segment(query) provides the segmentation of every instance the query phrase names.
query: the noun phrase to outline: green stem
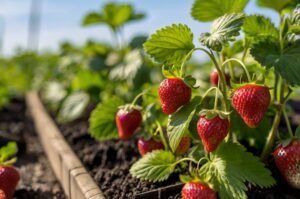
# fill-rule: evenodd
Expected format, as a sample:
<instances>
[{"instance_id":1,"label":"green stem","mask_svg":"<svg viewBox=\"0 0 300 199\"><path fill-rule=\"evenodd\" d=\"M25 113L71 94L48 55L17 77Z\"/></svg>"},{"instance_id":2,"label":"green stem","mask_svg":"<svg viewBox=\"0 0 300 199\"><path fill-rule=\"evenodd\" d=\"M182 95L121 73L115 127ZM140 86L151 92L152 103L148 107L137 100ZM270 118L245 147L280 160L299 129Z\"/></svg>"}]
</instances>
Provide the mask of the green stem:
<instances>
[{"instance_id":1,"label":"green stem","mask_svg":"<svg viewBox=\"0 0 300 199\"><path fill-rule=\"evenodd\" d=\"M291 138L292 136L293 138L293 133L290 122L288 118L288 116L284 107L282 112L287 126L288 132Z\"/></svg>"},{"instance_id":2,"label":"green stem","mask_svg":"<svg viewBox=\"0 0 300 199\"><path fill-rule=\"evenodd\" d=\"M242 57L241 59L243 63L244 62L249 48L250 42L248 42L248 41L245 37L245 41L244 39L245 42L245 45Z\"/></svg>"},{"instance_id":3,"label":"green stem","mask_svg":"<svg viewBox=\"0 0 300 199\"><path fill-rule=\"evenodd\" d=\"M144 91L142 92L136 96L130 105L130 108L133 108L137 101L140 97L146 94L146 91Z\"/></svg>"},{"instance_id":4,"label":"green stem","mask_svg":"<svg viewBox=\"0 0 300 199\"><path fill-rule=\"evenodd\" d=\"M204 100L207 96L208 94L214 90L216 90L217 93L218 91L221 95L222 97L222 101L224 108L226 105L226 100L223 94L219 88L217 87L212 87L210 88L206 91L202 97L200 104L202 104Z\"/></svg>"},{"instance_id":5,"label":"green stem","mask_svg":"<svg viewBox=\"0 0 300 199\"><path fill-rule=\"evenodd\" d=\"M160 136L163 143L165 149L168 150L169 150L169 146L164 134L164 133L160 124L157 120L156 123L158 127Z\"/></svg>"},{"instance_id":6,"label":"green stem","mask_svg":"<svg viewBox=\"0 0 300 199\"><path fill-rule=\"evenodd\" d=\"M186 68L186 63L188 59L189 58L190 58L193 53L194 52L198 49L196 48L193 49L189 51L189 52L184 58L182 62L181 67L180 76L183 77L185 76Z\"/></svg>"},{"instance_id":7,"label":"green stem","mask_svg":"<svg viewBox=\"0 0 300 199\"><path fill-rule=\"evenodd\" d=\"M278 86L279 76L275 71L275 75L274 88L274 101L278 101Z\"/></svg>"},{"instance_id":8,"label":"green stem","mask_svg":"<svg viewBox=\"0 0 300 199\"><path fill-rule=\"evenodd\" d=\"M182 162L186 161L190 161L196 164L198 163L198 162L191 158L185 158L181 159L175 162L174 165L176 165Z\"/></svg>"},{"instance_id":9,"label":"green stem","mask_svg":"<svg viewBox=\"0 0 300 199\"><path fill-rule=\"evenodd\" d=\"M266 161L267 158L272 150L274 143L274 142L276 135L277 130L280 123L281 116L282 112L282 107L280 106L278 111L276 113L275 118L273 122L273 124L268 136L265 146L261 155L261 159L262 161Z\"/></svg>"},{"instance_id":10,"label":"green stem","mask_svg":"<svg viewBox=\"0 0 300 199\"><path fill-rule=\"evenodd\" d=\"M214 106L214 110L217 110L218 100L218 89L216 89L215 95Z\"/></svg>"},{"instance_id":11,"label":"green stem","mask_svg":"<svg viewBox=\"0 0 300 199\"><path fill-rule=\"evenodd\" d=\"M220 77L221 83L221 90L222 94L225 99L226 103L225 104L225 110L227 113L228 109L228 104L226 100L227 98L227 89L226 84L225 75L221 69L221 68L217 62L214 55L212 51L210 51L209 55L215 66L217 70Z\"/></svg>"},{"instance_id":12,"label":"green stem","mask_svg":"<svg viewBox=\"0 0 300 199\"><path fill-rule=\"evenodd\" d=\"M227 64L226 63L235 61L236 62L237 62L241 65L245 72L249 83L251 80L251 78L248 70L244 63L242 61L235 58L231 58L227 60L222 64L222 68L223 67Z\"/></svg>"}]
</instances>

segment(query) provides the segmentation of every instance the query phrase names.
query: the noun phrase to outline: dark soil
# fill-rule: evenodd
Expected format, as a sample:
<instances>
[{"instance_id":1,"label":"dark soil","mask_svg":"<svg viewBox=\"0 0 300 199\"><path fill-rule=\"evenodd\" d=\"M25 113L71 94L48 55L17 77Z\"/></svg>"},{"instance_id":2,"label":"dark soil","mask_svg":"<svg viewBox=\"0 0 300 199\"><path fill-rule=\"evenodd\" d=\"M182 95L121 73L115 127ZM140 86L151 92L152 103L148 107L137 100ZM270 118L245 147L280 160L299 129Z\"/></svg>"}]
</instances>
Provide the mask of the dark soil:
<instances>
[{"instance_id":1,"label":"dark soil","mask_svg":"<svg viewBox=\"0 0 300 199\"><path fill-rule=\"evenodd\" d=\"M31 120L26 115L26 107L23 99L15 99L6 107L0 111L0 146L2 146L9 141L16 141L19 149L18 156L18 160L15 166L16 166L22 176L16 192L15 193L14 198L19 199L65 199L64 195L59 183L57 182L54 174L51 169L50 165L44 153L37 136L35 133Z\"/></svg>"},{"instance_id":2,"label":"dark soil","mask_svg":"<svg viewBox=\"0 0 300 199\"><path fill-rule=\"evenodd\" d=\"M76 153L83 162L108 199L133 198L166 199L181 198L180 193L182 185L178 185L175 189L167 189L167 191L156 192L151 194L151 190L156 190L171 185L171 186L179 183L178 176L174 175L168 181L161 183L149 183L133 178L129 173L129 168L140 156L137 149L136 143L136 139L132 139L128 141L115 141L98 142L91 138L88 132L88 114L80 119L71 123L60 125L60 129ZM300 191L293 189L285 183L275 167L272 159L270 159L271 170L278 183L278 185L268 189L261 189L249 186L248 195L249 199L300 199ZM142 194L149 191L150 193Z\"/></svg>"}]
</instances>

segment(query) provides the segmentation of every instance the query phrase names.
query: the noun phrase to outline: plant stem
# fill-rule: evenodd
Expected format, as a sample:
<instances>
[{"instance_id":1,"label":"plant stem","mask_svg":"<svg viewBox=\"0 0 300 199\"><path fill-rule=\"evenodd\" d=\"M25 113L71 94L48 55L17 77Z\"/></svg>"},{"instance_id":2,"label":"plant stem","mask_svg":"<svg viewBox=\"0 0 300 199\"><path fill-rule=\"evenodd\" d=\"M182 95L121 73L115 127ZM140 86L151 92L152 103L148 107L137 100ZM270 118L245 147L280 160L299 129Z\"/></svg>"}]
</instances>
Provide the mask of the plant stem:
<instances>
[{"instance_id":1,"label":"plant stem","mask_svg":"<svg viewBox=\"0 0 300 199\"><path fill-rule=\"evenodd\" d=\"M250 42L247 42L249 41L245 38L244 43L245 41L245 43L243 54L241 59L243 63L244 62L248 51Z\"/></svg>"},{"instance_id":2,"label":"plant stem","mask_svg":"<svg viewBox=\"0 0 300 199\"><path fill-rule=\"evenodd\" d=\"M223 72L221 69L221 68L217 62L215 57L212 51L210 51L209 55L215 66L217 70L221 80L221 91L224 98L226 102L225 105L225 109L226 113L228 111L227 94L226 82L224 73Z\"/></svg>"},{"instance_id":3,"label":"plant stem","mask_svg":"<svg viewBox=\"0 0 300 199\"><path fill-rule=\"evenodd\" d=\"M157 120L156 123L158 127L160 136L163 143L165 149L168 150L169 150L169 146L164 134L164 133L160 124Z\"/></svg>"},{"instance_id":4,"label":"plant stem","mask_svg":"<svg viewBox=\"0 0 300 199\"><path fill-rule=\"evenodd\" d=\"M291 138L292 136L293 138L293 133L290 122L288 118L288 116L284 107L282 112L287 126L288 132Z\"/></svg>"},{"instance_id":5,"label":"plant stem","mask_svg":"<svg viewBox=\"0 0 300 199\"><path fill-rule=\"evenodd\" d=\"M222 68L223 67L227 64L226 63L234 61L237 62L241 65L245 72L249 83L251 80L251 78L248 70L245 65L242 61L235 58L231 58L227 60L222 64Z\"/></svg>"},{"instance_id":6,"label":"plant stem","mask_svg":"<svg viewBox=\"0 0 300 199\"><path fill-rule=\"evenodd\" d=\"M183 77L185 76L186 68L186 63L188 59L189 58L190 58L193 53L194 52L198 49L196 48L193 49L189 51L189 52L184 58L182 62L181 67L180 76Z\"/></svg>"},{"instance_id":7,"label":"plant stem","mask_svg":"<svg viewBox=\"0 0 300 199\"><path fill-rule=\"evenodd\" d=\"M272 150L274 143L274 142L276 135L277 129L280 123L281 116L282 112L282 107L280 106L278 111L276 113L275 118L273 122L273 124L268 136L265 146L261 155L261 159L262 161L266 161L267 158Z\"/></svg>"},{"instance_id":8,"label":"plant stem","mask_svg":"<svg viewBox=\"0 0 300 199\"><path fill-rule=\"evenodd\" d=\"M174 165L176 165L182 162L186 161L190 161L196 164L198 163L198 162L191 158L185 158L181 159L174 163Z\"/></svg>"},{"instance_id":9,"label":"plant stem","mask_svg":"<svg viewBox=\"0 0 300 199\"><path fill-rule=\"evenodd\" d=\"M216 89L215 95L214 106L214 110L217 110L218 100L218 90Z\"/></svg>"}]
</instances>

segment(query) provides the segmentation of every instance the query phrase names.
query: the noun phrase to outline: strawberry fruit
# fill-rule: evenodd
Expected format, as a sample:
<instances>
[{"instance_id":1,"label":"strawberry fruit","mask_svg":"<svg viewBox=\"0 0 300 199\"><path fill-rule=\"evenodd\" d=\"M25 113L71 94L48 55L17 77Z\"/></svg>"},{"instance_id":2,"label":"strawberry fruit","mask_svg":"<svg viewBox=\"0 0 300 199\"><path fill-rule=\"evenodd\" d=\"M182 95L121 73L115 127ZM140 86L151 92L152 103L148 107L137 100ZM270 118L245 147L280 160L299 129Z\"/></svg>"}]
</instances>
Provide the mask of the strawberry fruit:
<instances>
[{"instance_id":1,"label":"strawberry fruit","mask_svg":"<svg viewBox=\"0 0 300 199\"><path fill-rule=\"evenodd\" d=\"M147 153L152 151L155 150L161 150L159 149L163 150L164 148L164 144L163 146L162 142L154 140L154 139L145 140L144 138L140 138L138 141L138 147L139 153L143 156Z\"/></svg>"},{"instance_id":2,"label":"strawberry fruit","mask_svg":"<svg viewBox=\"0 0 300 199\"><path fill-rule=\"evenodd\" d=\"M7 199L11 199L15 191L17 185L20 179L20 175L19 173L14 167L10 166L0 166L0 189L4 192Z\"/></svg>"},{"instance_id":3,"label":"strawberry fruit","mask_svg":"<svg viewBox=\"0 0 300 199\"><path fill-rule=\"evenodd\" d=\"M263 118L266 111L270 103L271 98L269 90L267 87L254 84L248 84L246 85L241 87L236 90L233 95L232 100L232 105L240 115L246 124L251 128L256 128L259 124Z\"/></svg>"},{"instance_id":4,"label":"strawberry fruit","mask_svg":"<svg viewBox=\"0 0 300 199\"><path fill-rule=\"evenodd\" d=\"M116 117L116 123L118 130L119 138L123 140L125 140L129 139L140 125L142 121L142 116L139 110L132 108L131 110L123 109L121 109L117 112Z\"/></svg>"},{"instance_id":5,"label":"strawberry fruit","mask_svg":"<svg viewBox=\"0 0 300 199\"><path fill-rule=\"evenodd\" d=\"M162 81L159 87L159 94L162 111L166 114L171 114L175 112L178 108L185 104L189 102L191 98L191 89L182 79L176 78L169 78Z\"/></svg>"},{"instance_id":6,"label":"strawberry fruit","mask_svg":"<svg viewBox=\"0 0 300 199\"><path fill-rule=\"evenodd\" d=\"M215 69L211 72L210 77L210 81L213 86L218 86L220 76L219 78L219 75L217 69ZM225 76L225 80L227 85L231 84L230 83L230 75L226 73Z\"/></svg>"},{"instance_id":7,"label":"strawberry fruit","mask_svg":"<svg viewBox=\"0 0 300 199\"><path fill-rule=\"evenodd\" d=\"M197 129L199 136L201 139L203 143L204 147L206 151L211 152L215 150L224 139L227 135L229 131L229 127L230 125L228 119L224 119L220 118L218 115L211 119L206 118L205 116L201 116L198 121L197 124Z\"/></svg>"},{"instance_id":8,"label":"strawberry fruit","mask_svg":"<svg viewBox=\"0 0 300 199\"><path fill-rule=\"evenodd\" d=\"M217 199L216 193L208 186L205 184L198 182L191 181L191 182L186 183L182 189L181 193L183 199Z\"/></svg>"},{"instance_id":9,"label":"strawberry fruit","mask_svg":"<svg viewBox=\"0 0 300 199\"><path fill-rule=\"evenodd\" d=\"M181 139L181 140L175 152L176 155L183 155L187 152L191 145L191 138L188 136L183 136Z\"/></svg>"},{"instance_id":10,"label":"strawberry fruit","mask_svg":"<svg viewBox=\"0 0 300 199\"><path fill-rule=\"evenodd\" d=\"M294 139L290 144L285 147L281 146L280 146L274 150L273 155L275 160L275 163L278 169L282 175L291 186L295 188L300 189L300 139Z\"/></svg>"}]
</instances>

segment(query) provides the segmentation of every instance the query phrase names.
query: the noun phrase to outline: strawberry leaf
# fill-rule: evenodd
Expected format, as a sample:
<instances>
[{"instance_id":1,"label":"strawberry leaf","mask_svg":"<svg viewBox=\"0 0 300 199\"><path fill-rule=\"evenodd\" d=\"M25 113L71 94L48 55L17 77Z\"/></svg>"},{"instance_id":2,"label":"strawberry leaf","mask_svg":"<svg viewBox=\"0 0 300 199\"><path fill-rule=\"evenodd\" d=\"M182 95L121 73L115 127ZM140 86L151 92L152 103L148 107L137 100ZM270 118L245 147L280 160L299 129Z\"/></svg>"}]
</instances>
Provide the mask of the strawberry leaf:
<instances>
[{"instance_id":1,"label":"strawberry leaf","mask_svg":"<svg viewBox=\"0 0 300 199\"><path fill-rule=\"evenodd\" d=\"M278 43L269 39L267 39L254 44L250 51L251 55L262 65L268 68L275 67L275 70L288 82L292 85L300 85L300 68L297 63L300 63L300 40L291 45L287 47L281 51Z\"/></svg>"},{"instance_id":2,"label":"strawberry leaf","mask_svg":"<svg viewBox=\"0 0 300 199\"><path fill-rule=\"evenodd\" d=\"M148 153L135 163L132 166L130 170L131 175L140 179L149 181L154 182L158 182L166 180L174 171L176 164L175 165L176 160L174 155L169 151L155 150L154 152Z\"/></svg>"},{"instance_id":3,"label":"strawberry leaf","mask_svg":"<svg viewBox=\"0 0 300 199\"><path fill-rule=\"evenodd\" d=\"M279 31L278 30L275 26L270 19L262 15L250 15L245 18L244 23L242 28L248 38L252 38L253 40L257 41L257 39L271 37L275 39L278 39L279 35Z\"/></svg>"},{"instance_id":4,"label":"strawberry leaf","mask_svg":"<svg viewBox=\"0 0 300 199\"><path fill-rule=\"evenodd\" d=\"M64 100L62 104L61 108L58 114L58 121L63 123L67 122L72 121L80 117L89 103L90 99L89 95L85 92L81 91L78 91L73 93Z\"/></svg>"},{"instance_id":5,"label":"strawberry leaf","mask_svg":"<svg viewBox=\"0 0 300 199\"><path fill-rule=\"evenodd\" d=\"M280 13L280 12L292 2L295 0L257 0L257 4L262 7L270 8Z\"/></svg>"},{"instance_id":6,"label":"strawberry leaf","mask_svg":"<svg viewBox=\"0 0 300 199\"><path fill-rule=\"evenodd\" d=\"M242 25L243 24L244 14L240 13L235 13L231 14L227 14L221 17L220 17L213 22L211 30L211 33L202 33L199 40L202 44L203 45L216 51L221 51L224 46L228 46L229 45L229 41L234 41L236 36L238 36Z\"/></svg>"},{"instance_id":7,"label":"strawberry leaf","mask_svg":"<svg viewBox=\"0 0 300 199\"><path fill-rule=\"evenodd\" d=\"M264 167L264 164L260 162L259 158L254 156L250 153L245 151L247 150L244 147L238 144L228 142L230 143L222 143L215 152L213 152L211 156L211 160L202 166L199 171L200 177L206 181L213 186L213 189L217 191L221 199L246 199L247 197L246 193L247 189L245 183L248 182L256 186L263 188L272 186L275 182L271 175L270 171Z\"/></svg>"},{"instance_id":8,"label":"strawberry leaf","mask_svg":"<svg viewBox=\"0 0 300 199\"><path fill-rule=\"evenodd\" d=\"M250 0L209 0L211 1L203 0L195 0L195 1L192 7L191 14L194 19L200 21L211 21L225 14L240 12L242 12L246 6L249 1Z\"/></svg>"},{"instance_id":9,"label":"strawberry leaf","mask_svg":"<svg viewBox=\"0 0 300 199\"><path fill-rule=\"evenodd\" d=\"M169 143L171 148L173 152L176 151L177 148L180 142L182 137L186 132L198 106L200 104L201 98L202 97L196 96L189 103L185 105L176 112L169 117L168 125L167 130L169 139Z\"/></svg>"},{"instance_id":10,"label":"strawberry leaf","mask_svg":"<svg viewBox=\"0 0 300 199\"><path fill-rule=\"evenodd\" d=\"M9 142L5 147L4 145L1 149L0 147L0 165L6 164L6 162L10 162L12 163L15 162L10 160L15 160L14 157L17 153L18 151L17 144L14 142Z\"/></svg>"},{"instance_id":11,"label":"strawberry leaf","mask_svg":"<svg viewBox=\"0 0 300 199\"><path fill-rule=\"evenodd\" d=\"M297 7L296 7L291 15L290 20L289 29L289 33L300 34L300 4L298 4Z\"/></svg>"},{"instance_id":12,"label":"strawberry leaf","mask_svg":"<svg viewBox=\"0 0 300 199\"><path fill-rule=\"evenodd\" d=\"M98 140L107 140L115 138L118 138L118 132L116 126L115 117L118 110L118 107L124 103L121 99L115 96L114 96L98 104L96 108L93 110L89 119L89 131L92 137L93 137Z\"/></svg>"},{"instance_id":13,"label":"strawberry leaf","mask_svg":"<svg viewBox=\"0 0 300 199\"><path fill-rule=\"evenodd\" d=\"M164 28L159 30L155 33L151 35L151 36L144 44L144 48L147 54L149 54L155 61L166 64L172 64L176 65L176 64L180 65L185 56L194 48L193 39L193 34L190 29L187 25L177 24L173 24L172 26L168 26Z\"/></svg>"}]
</instances>

